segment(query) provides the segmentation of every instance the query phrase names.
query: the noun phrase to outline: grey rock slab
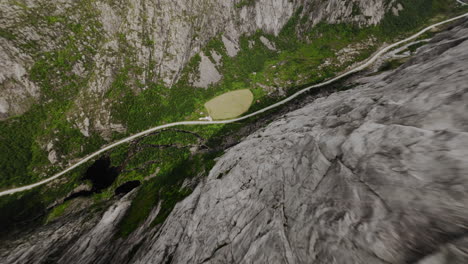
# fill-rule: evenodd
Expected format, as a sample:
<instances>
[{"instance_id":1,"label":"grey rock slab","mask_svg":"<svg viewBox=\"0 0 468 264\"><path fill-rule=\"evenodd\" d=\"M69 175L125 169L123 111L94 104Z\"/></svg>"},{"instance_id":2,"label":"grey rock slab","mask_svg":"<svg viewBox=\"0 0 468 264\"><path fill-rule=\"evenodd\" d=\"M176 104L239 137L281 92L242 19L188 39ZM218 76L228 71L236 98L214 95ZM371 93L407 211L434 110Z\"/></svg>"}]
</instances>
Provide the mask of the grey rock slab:
<instances>
[{"instance_id":1,"label":"grey rock slab","mask_svg":"<svg viewBox=\"0 0 468 264\"><path fill-rule=\"evenodd\" d=\"M83 112L94 121L90 125L90 130L99 133L104 139L109 139L111 134L120 131L113 128L114 123L109 116L100 112L111 113L114 102L104 102L104 98L126 59L131 58L132 66L145 69L142 73L133 73L132 80L138 80L143 85L129 84L136 94L147 88L149 82L162 83L170 87L179 80L184 68L193 56L200 52L207 42L221 35L229 56L235 56L239 51L239 38L243 35L250 35L260 30L268 34L278 35L281 30L300 7L304 7L301 16L310 18L304 27L308 28L322 21L330 23L355 22L365 25L378 23L391 7L383 4L389 1L384 0L366 1L362 0L356 1L362 11L362 15L356 16L352 15L352 5L344 5L342 1L300 0L257 0L252 4L238 8L233 0L218 0L196 1L174 0L149 1L141 0L113 2L103 1L95 1L88 7L92 12L80 8L77 1L64 1L40 0L36 1L23 1L21 6L9 1L0 1L0 26L9 32L13 32L15 36L11 41L0 37L0 96L3 100L0 107L0 118L3 119L26 112L38 99L42 91L28 73L38 59L35 55L64 48L64 37L75 34L62 27L60 23L43 25L47 15L68 17L70 23L83 24L83 16L95 14L93 24L100 25L98 34L77 43L77 50L92 49L97 51L93 58L83 58L75 62L67 76L73 73L83 78L91 77L81 88L67 117L74 123L81 123L73 113ZM29 11L37 13L40 26L31 25ZM208 67L207 80L217 80L219 76L215 74L212 67ZM34 51L20 50L25 43L34 43ZM95 36L103 39L88 47ZM196 84L205 88L207 81L200 81Z\"/></svg>"},{"instance_id":2,"label":"grey rock slab","mask_svg":"<svg viewBox=\"0 0 468 264\"><path fill-rule=\"evenodd\" d=\"M206 88L210 85L214 84L220 81L222 77L222 76L218 71L212 61L202 52L201 51L200 58L201 56L201 61L198 68L199 75L193 83L194 87Z\"/></svg>"},{"instance_id":3,"label":"grey rock slab","mask_svg":"<svg viewBox=\"0 0 468 264\"><path fill-rule=\"evenodd\" d=\"M454 238L466 236L468 220L467 204L468 176L468 136L466 108L468 104L467 80L468 40L435 53L421 53L418 58L390 74L370 78L358 88L330 95L289 114L230 149L217 163L208 177L189 198L177 205L157 236L150 242L151 246L134 260L140 263L162 262L169 259L176 263L411 263L434 254ZM432 43L432 49L441 49L442 43ZM464 256L460 251L452 250L450 254ZM180 239L174 243L174 236Z\"/></svg>"},{"instance_id":4,"label":"grey rock slab","mask_svg":"<svg viewBox=\"0 0 468 264\"><path fill-rule=\"evenodd\" d=\"M468 243L468 114L468 67L468 42L465 33L467 22L444 33L445 37L436 37L412 59L394 71L358 79L356 88L325 96L279 118L226 151L210 172L187 198L177 204L165 222L156 228L150 226L161 205L156 205L147 220L127 238L112 239L119 221L129 204L132 197L128 196L114 202L104 215L85 222L78 217L30 231L27 236L0 243L0 263L44 263L52 256L67 263L362 263L413 263L422 264L445 263L466 263Z\"/></svg>"}]
</instances>

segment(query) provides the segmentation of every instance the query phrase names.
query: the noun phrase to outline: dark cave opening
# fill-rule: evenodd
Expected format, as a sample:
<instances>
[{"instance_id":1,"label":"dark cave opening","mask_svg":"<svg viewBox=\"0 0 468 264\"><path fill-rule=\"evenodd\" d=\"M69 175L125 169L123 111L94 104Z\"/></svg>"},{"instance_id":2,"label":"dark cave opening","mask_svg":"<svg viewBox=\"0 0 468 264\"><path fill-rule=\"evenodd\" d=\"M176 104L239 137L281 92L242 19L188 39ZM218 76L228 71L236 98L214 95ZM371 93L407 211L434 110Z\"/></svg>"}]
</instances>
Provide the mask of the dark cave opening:
<instances>
[{"instance_id":1,"label":"dark cave opening","mask_svg":"<svg viewBox=\"0 0 468 264\"><path fill-rule=\"evenodd\" d=\"M112 185L119 174L119 169L116 167L111 167L111 162L109 157L103 157L93 163L87 170L83 179L91 181L93 185L91 192L98 193Z\"/></svg>"}]
</instances>

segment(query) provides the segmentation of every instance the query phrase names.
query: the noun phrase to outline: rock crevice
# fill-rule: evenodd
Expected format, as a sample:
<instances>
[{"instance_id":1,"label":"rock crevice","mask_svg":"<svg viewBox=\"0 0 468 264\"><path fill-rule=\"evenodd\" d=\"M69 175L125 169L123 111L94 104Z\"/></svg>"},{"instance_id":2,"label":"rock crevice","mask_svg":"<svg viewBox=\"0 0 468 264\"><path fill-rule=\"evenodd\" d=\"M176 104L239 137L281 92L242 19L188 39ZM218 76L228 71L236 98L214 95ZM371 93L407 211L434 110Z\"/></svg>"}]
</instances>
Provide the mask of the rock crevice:
<instances>
[{"instance_id":1,"label":"rock crevice","mask_svg":"<svg viewBox=\"0 0 468 264\"><path fill-rule=\"evenodd\" d=\"M56 229L51 225L29 235L27 243L20 239L1 244L0 263L40 263L56 252L51 249L53 244L66 245L66 250L57 258L66 263L334 263L433 263L450 264L467 263L468 189L468 120L467 111L468 41L464 40L440 53L442 39L436 37L411 60L392 72L360 78L355 88L321 97L299 109L279 118L226 151L210 172L187 198L177 204L165 222L157 228L149 227L160 207L155 208L145 223L127 238L111 239L116 223L128 205L132 192L124 196L101 217L94 217L91 224L81 229L82 217ZM468 26L467 21L444 34L455 40L464 38ZM131 255L127 245L139 245ZM43 237L54 237L53 242Z\"/></svg>"}]
</instances>

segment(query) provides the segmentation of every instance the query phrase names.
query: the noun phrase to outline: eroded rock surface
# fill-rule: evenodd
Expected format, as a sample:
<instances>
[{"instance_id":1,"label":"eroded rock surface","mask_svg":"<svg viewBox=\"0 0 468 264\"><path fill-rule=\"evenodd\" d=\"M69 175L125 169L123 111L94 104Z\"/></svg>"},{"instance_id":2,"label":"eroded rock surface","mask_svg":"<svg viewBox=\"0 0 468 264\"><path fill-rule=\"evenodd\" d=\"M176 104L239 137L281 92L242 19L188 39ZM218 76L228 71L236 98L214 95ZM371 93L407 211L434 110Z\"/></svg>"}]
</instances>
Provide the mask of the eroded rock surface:
<instances>
[{"instance_id":1,"label":"eroded rock surface","mask_svg":"<svg viewBox=\"0 0 468 264\"><path fill-rule=\"evenodd\" d=\"M159 233L143 251L136 263L163 262L171 258L174 263L416 263L464 263L468 261L466 237L468 218L466 207L468 203L468 115L468 83L466 63L468 59L468 30L464 27L441 42L429 44L418 56L393 73L361 79L362 85L357 88L323 98L275 122L231 149L220 159L207 178L188 199L178 205Z\"/></svg>"},{"instance_id":2,"label":"eroded rock surface","mask_svg":"<svg viewBox=\"0 0 468 264\"><path fill-rule=\"evenodd\" d=\"M218 71L216 68L215 64L202 52L200 55L201 59L198 69L199 76L193 77L196 79L193 83L194 87L206 88L210 85L218 82L221 80L222 76Z\"/></svg>"},{"instance_id":3,"label":"eroded rock surface","mask_svg":"<svg viewBox=\"0 0 468 264\"><path fill-rule=\"evenodd\" d=\"M241 1L224 0L193 1L177 0L147 1L149 0L93 1L88 4L80 4L71 0L52 1L48 0L15 2L3 0L0 3L0 29L4 32L0 36L0 120L26 111L38 98L41 92L29 73L35 62L41 58L33 58L33 54L61 49L67 42L67 36L77 34L69 31L62 24L65 17L67 23L83 24L83 31L94 31L75 45L80 50L94 50L92 57L84 56L75 62L70 73L82 77L93 76L84 87L80 88L80 94L76 100L75 113L85 112L89 117L95 117L93 127L105 134L112 130L112 121L104 115L110 111L111 103L102 100L103 95L108 91L119 69L126 59L131 58L134 67L140 67L145 71L134 78L141 81L144 89L147 82L161 82L168 86L173 85L178 79L187 62L211 39L221 34L229 56L235 56L239 50L239 37L243 34L251 34L259 30L271 34L277 35L290 18L301 9L299 16L309 18L308 26L324 21L331 23L356 22L362 25L376 24L381 21L386 12L394 5L393 1L377 0L369 2L361 0L344 3L343 1L267 0L248 1L247 5L239 5ZM100 105L105 113L101 113L89 105ZM353 7L362 11L361 15L352 14ZM134 85L135 93L141 89ZM25 47L33 47L33 51ZM41 22L30 23L36 20Z\"/></svg>"},{"instance_id":4,"label":"eroded rock surface","mask_svg":"<svg viewBox=\"0 0 468 264\"><path fill-rule=\"evenodd\" d=\"M0 263L40 263L52 256L60 263L365 263L451 263L467 263L468 188L468 69L465 65L468 60L468 22L435 38L412 59L394 71L359 79L357 87L321 98L277 120L230 149L219 160L207 178L203 180L191 195L177 205L163 225L156 228L149 225L160 209L157 205L145 223L127 238L113 238L116 223L128 206L131 193L123 197L98 220L94 218L93 227L82 225L81 219L72 220L55 231L53 224L29 235L26 246L23 238L1 243L0 250ZM49 235L65 229L76 230L77 225L81 227L79 234L63 232L50 246Z\"/></svg>"}]
</instances>

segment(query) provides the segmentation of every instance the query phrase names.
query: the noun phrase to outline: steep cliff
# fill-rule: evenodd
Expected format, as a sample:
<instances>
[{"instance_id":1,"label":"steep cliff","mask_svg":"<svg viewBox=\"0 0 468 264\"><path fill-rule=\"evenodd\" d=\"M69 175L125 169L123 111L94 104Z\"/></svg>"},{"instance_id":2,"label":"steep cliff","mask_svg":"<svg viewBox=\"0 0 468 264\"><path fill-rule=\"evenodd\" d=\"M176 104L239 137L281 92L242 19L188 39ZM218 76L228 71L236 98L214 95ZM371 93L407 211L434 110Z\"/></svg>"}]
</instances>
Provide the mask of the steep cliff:
<instances>
[{"instance_id":1,"label":"steep cliff","mask_svg":"<svg viewBox=\"0 0 468 264\"><path fill-rule=\"evenodd\" d=\"M255 101L271 100L271 96L283 96L288 89L328 77L358 60L381 44L371 32L353 33L356 28L374 27L388 15L409 18L413 17L414 11L398 14L391 10L411 10L412 2L406 8L394 1L375 0L331 1L278 0L198 1L139 0L97 1L58 1L0 0L0 121L0 131L6 144L0 145L0 188L33 182L48 176L52 172L71 164L73 159L84 156L108 142L162 123L203 117L203 103L213 96L228 90L247 88L257 89ZM433 16L439 10L434 7L424 18ZM343 49L348 54L335 58L334 54ZM348 35L336 34L337 30ZM424 3L433 0L417 0Z\"/></svg>"},{"instance_id":2,"label":"steep cliff","mask_svg":"<svg viewBox=\"0 0 468 264\"><path fill-rule=\"evenodd\" d=\"M227 150L210 172L186 199L177 204L165 221L156 220L164 209L160 202L140 227L126 237L116 235L119 223L132 203L135 191L115 200L104 214L77 212L39 228L19 234L19 238L3 240L0 247L0 262L5 263L305 263L467 263L467 209L468 141L467 97L468 25L467 21L436 36L426 45L418 49L417 54L397 69L360 78L353 83L354 88L319 98L288 114L277 117L275 121L244 139L241 143Z\"/></svg>"},{"instance_id":3,"label":"steep cliff","mask_svg":"<svg viewBox=\"0 0 468 264\"><path fill-rule=\"evenodd\" d=\"M257 109L280 99L298 87L330 78L368 56L380 47L430 22L451 16L460 11L456 1L432 0L372 0L323 1L287 0L189 1L143 0L28 1L0 0L0 131L2 143L0 147L0 189L36 182L74 163L77 158L83 157L113 141L161 124L177 121L206 118L205 102L224 92L241 89L250 89L255 97L251 109ZM140 174L128 180L136 180L145 176Z\"/></svg>"},{"instance_id":4,"label":"steep cliff","mask_svg":"<svg viewBox=\"0 0 468 264\"><path fill-rule=\"evenodd\" d=\"M468 215L466 211L468 182L466 160L468 156L467 119L467 80L466 67L468 43L466 38L468 31L466 22L463 28L458 28L421 50L417 56L392 73L361 79L359 87L323 98L278 120L231 149L219 160L208 177L189 198L180 203L153 238L142 246L134 259L136 263L163 262L169 260L178 263L316 263L432 263L463 263L467 261L466 226Z\"/></svg>"},{"instance_id":5,"label":"steep cliff","mask_svg":"<svg viewBox=\"0 0 468 264\"><path fill-rule=\"evenodd\" d=\"M271 0L245 1L130 1L61 1L57 2L41 1L16 1L2 0L0 4L1 10L0 23L2 27L1 44L2 68L0 82L3 88L1 100L1 114L5 117L22 113L28 109L29 102L39 99L40 91L37 84L31 78L29 71L41 53L66 48L70 43L82 52L78 52L80 56L71 61L67 61L68 73L80 76L92 75L95 77L86 82L79 92L101 98L108 90L117 70L126 59L132 60L135 66L143 68L143 72L135 75L141 81L144 89L147 81L160 82L170 86L177 80L184 66L212 38L220 34L224 36L223 40L233 56L239 48L239 37L244 34L251 34L259 30L276 36L300 6L303 10L301 16L310 16L314 25L323 20L332 23L355 21L365 25L378 23L391 5L382 1L303 1ZM360 9L359 14L352 14L355 9ZM89 49L89 56L82 49Z\"/></svg>"}]
</instances>

